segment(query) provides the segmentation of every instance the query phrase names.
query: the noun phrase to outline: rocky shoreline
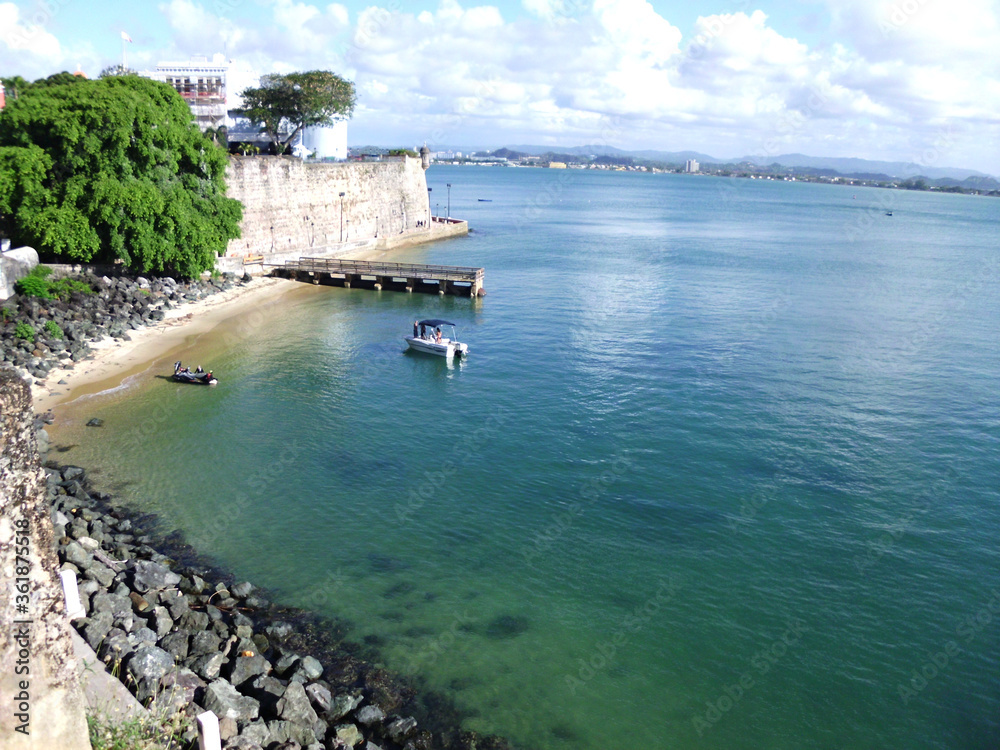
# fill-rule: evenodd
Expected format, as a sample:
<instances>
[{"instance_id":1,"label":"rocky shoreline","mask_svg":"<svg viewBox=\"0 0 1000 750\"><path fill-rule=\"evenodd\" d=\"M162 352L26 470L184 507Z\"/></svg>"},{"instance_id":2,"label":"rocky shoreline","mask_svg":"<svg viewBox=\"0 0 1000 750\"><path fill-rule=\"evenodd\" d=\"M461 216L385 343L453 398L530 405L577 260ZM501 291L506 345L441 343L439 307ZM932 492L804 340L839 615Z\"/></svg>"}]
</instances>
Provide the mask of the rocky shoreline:
<instances>
[{"instance_id":1,"label":"rocky shoreline","mask_svg":"<svg viewBox=\"0 0 1000 750\"><path fill-rule=\"evenodd\" d=\"M125 341L130 340L130 332L164 321L167 311L247 283L251 277L225 273L217 279L177 281L172 278L117 277L99 276L88 272L73 278L88 285L93 292L74 291L65 299L47 299L31 296L15 295L0 304L0 344L4 350L1 366L13 367L22 377L31 377L36 385L43 385L56 368L70 369L92 354L91 344L109 338Z\"/></svg>"},{"instance_id":2,"label":"rocky shoreline","mask_svg":"<svg viewBox=\"0 0 1000 750\"><path fill-rule=\"evenodd\" d=\"M183 542L178 533L162 532L154 516L137 514L91 486L83 468L49 463L44 464L46 501L50 504L60 566L77 572L79 593L87 615L72 625L142 704L162 715L183 714L191 719L181 747L198 747L193 717L208 709L219 715L223 746L232 750L332 750L355 747L364 750L509 750L507 741L458 729L463 716L448 699L380 668L375 648L344 641L345 625L300 610L281 607L249 582L238 582ZM84 275L79 276L94 292L75 291L63 300L16 295L2 303L0 323L1 366L41 386L59 369L70 369L96 351L90 345L108 338L130 340L129 332L161 322L167 311L246 284L251 278L225 274L218 279L189 281ZM43 462L49 446L45 426L54 419L50 412L35 419L34 428ZM17 334L18 324L29 326L34 334L30 340Z\"/></svg>"},{"instance_id":3,"label":"rocky shoreline","mask_svg":"<svg viewBox=\"0 0 1000 750\"><path fill-rule=\"evenodd\" d=\"M102 660L115 670L140 702L159 713L194 716L208 709L219 715L224 747L233 750L331 750L354 747L364 750L504 750L511 746L502 738L482 736L455 728L461 717L443 696L426 694L364 658L363 648L341 640L342 625L275 604L249 582L235 582L198 555L175 535L159 536L151 528L156 520L114 505L111 496L91 488L82 467L47 465L46 483L61 566L77 572L79 591L87 616L72 623ZM196 743L193 725L183 739Z\"/></svg>"}]
</instances>

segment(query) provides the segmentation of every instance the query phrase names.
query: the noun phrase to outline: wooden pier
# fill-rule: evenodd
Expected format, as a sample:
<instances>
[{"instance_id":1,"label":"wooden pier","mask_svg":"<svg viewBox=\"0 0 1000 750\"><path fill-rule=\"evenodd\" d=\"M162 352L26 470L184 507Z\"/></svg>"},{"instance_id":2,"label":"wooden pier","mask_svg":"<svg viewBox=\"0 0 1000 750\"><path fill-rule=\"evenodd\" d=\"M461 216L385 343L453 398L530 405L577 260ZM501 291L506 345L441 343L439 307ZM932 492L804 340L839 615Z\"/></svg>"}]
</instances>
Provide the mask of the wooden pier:
<instances>
[{"instance_id":1,"label":"wooden pier","mask_svg":"<svg viewBox=\"0 0 1000 750\"><path fill-rule=\"evenodd\" d=\"M319 284L372 289L412 292L427 292L476 297L486 294L483 286L484 268L324 258L301 258L296 261L287 261L282 265L272 266L272 274Z\"/></svg>"}]
</instances>

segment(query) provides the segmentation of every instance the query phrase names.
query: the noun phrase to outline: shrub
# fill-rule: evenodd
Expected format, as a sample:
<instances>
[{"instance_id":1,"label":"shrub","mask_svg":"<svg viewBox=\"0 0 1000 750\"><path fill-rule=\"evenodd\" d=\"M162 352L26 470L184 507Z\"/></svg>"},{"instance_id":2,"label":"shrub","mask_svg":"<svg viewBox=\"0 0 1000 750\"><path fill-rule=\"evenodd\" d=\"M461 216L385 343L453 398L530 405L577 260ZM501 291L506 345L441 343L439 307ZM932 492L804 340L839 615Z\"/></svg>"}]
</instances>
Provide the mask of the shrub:
<instances>
[{"instance_id":1,"label":"shrub","mask_svg":"<svg viewBox=\"0 0 1000 750\"><path fill-rule=\"evenodd\" d=\"M51 268L43 265L38 265L25 277L15 283L15 290L20 294L45 299L54 299L67 300L73 292L80 292L90 295L93 291L89 284L76 279L64 278L51 281L47 278L54 272Z\"/></svg>"},{"instance_id":2,"label":"shrub","mask_svg":"<svg viewBox=\"0 0 1000 750\"><path fill-rule=\"evenodd\" d=\"M49 283L49 290L50 298L57 298L64 301L68 300L73 292L80 292L84 294L92 294L93 290L90 285L83 281L77 279L65 278Z\"/></svg>"},{"instance_id":3,"label":"shrub","mask_svg":"<svg viewBox=\"0 0 1000 750\"><path fill-rule=\"evenodd\" d=\"M44 328L50 339L63 339L64 332L58 324L51 320L50 320L45 323Z\"/></svg>"},{"instance_id":4,"label":"shrub","mask_svg":"<svg viewBox=\"0 0 1000 750\"><path fill-rule=\"evenodd\" d=\"M15 283L15 291L24 296L36 297L46 299L53 299L49 292L49 283L46 278L51 273L51 269L45 266L39 265L34 268L28 275Z\"/></svg>"},{"instance_id":5,"label":"shrub","mask_svg":"<svg viewBox=\"0 0 1000 750\"><path fill-rule=\"evenodd\" d=\"M35 337L35 331L27 322L19 322L15 328L15 337L26 341L33 342Z\"/></svg>"}]
</instances>

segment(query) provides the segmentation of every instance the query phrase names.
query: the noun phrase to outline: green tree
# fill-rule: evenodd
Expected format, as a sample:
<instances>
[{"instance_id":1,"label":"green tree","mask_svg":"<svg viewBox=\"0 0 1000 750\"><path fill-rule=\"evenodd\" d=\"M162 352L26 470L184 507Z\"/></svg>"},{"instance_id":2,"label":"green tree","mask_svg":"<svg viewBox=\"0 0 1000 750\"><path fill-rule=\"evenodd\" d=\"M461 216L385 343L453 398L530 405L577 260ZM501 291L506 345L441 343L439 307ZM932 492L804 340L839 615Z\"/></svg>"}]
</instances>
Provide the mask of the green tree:
<instances>
[{"instance_id":1,"label":"green tree","mask_svg":"<svg viewBox=\"0 0 1000 750\"><path fill-rule=\"evenodd\" d=\"M276 74L262 76L260 87L245 89L241 94L244 100L244 106L239 112L255 123L261 125L262 131L268 134L280 155L304 127L328 125L350 117L356 102L355 85L331 72L317 70L280 75ZM283 130L288 134L282 137Z\"/></svg>"},{"instance_id":2,"label":"green tree","mask_svg":"<svg viewBox=\"0 0 1000 750\"><path fill-rule=\"evenodd\" d=\"M8 102L19 97L19 95L31 84L20 76L14 76L12 77L0 77L0 81L3 85L5 90L5 95Z\"/></svg>"},{"instance_id":3,"label":"green tree","mask_svg":"<svg viewBox=\"0 0 1000 750\"><path fill-rule=\"evenodd\" d=\"M225 197L226 152L201 134L185 101L168 85L136 76L113 76L93 81L62 73L29 86L0 113L0 230L16 243L34 247L46 258L74 261L110 262L119 259L130 269L193 276L214 266L217 253L224 253L229 239L238 236L242 209L240 202Z\"/></svg>"}]
</instances>

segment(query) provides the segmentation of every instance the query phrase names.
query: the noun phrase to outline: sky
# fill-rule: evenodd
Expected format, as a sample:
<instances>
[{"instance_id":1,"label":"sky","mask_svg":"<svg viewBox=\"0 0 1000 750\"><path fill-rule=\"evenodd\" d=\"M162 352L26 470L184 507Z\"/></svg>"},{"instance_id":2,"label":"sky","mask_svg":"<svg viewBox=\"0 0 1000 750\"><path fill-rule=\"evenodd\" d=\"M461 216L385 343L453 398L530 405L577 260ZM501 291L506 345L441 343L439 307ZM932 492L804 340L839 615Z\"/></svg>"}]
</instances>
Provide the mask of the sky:
<instances>
[{"instance_id":1,"label":"sky","mask_svg":"<svg viewBox=\"0 0 1000 750\"><path fill-rule=\"evenodd\" d=\"M695 150L726 159L749 156L759 160L785 153L912 162L931 167L964 167L1000 176L1000 0L504 0L487 4L449 0L389 0L324 4L286 0L175 0L133 3L74 0L0 2L0 75L34 79L67 69L97 75L103 67L121 62L123 30L134 41L126 45L128 67L146 70L161 62L222 53L238 71L263 73L329 69L356 83L358 104L348 130L352 145L496 147L519 144L562 146L597 145L628 149Z\"/></svg>"}]
</instances>

